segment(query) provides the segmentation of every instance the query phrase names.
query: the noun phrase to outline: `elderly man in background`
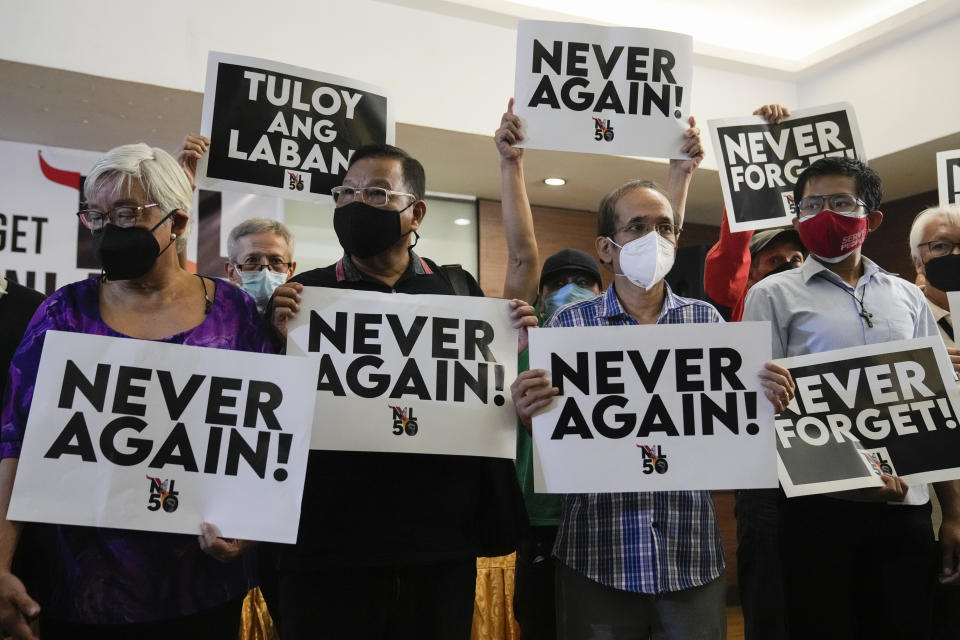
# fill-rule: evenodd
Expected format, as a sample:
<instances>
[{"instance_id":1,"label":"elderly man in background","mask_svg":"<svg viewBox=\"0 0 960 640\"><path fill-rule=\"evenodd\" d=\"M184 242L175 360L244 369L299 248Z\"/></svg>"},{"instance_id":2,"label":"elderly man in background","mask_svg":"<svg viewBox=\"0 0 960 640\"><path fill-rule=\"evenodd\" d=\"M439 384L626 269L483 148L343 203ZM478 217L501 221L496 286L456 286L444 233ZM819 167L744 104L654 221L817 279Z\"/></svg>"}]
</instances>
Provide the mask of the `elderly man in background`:
<instances>
[{"instance_id":1,"label":"elderly man in background","mask_svg":"<svg viewBox=\"0 0 960 640\"><path fill-rule=\"evenodd\" d=\"M279 221L262 218L251 218L235 226L229 233L227 247L228 260L224 265L226 278L253 297L261 314L265 310L276 288L291 278L295 274L296 263L293 259L295 240L289 229Z\"/></svg>"},{"instance_id":2,"label":"elderly man in background","mask_svg":"<svg viewBox=\"0 0 960 640\"><path fill-rule=\"evenodd\" d=\"M918 215L912 224L909 237L911 255L917 274L916 284L922 289L952 360L956 371L960 371L960 351L957 347L946 291L960 291L960 206L928 208Z\"/></svg>"},{"instance_id":3,"label":"elderly man in background","mask_svg":"<svg viewBox=\"0 0 960 640\"><path fill-rule=\"evenodd\" d=\"M923 291L953 364L955 371L960 372L960 351L957 347L950 307L946 291L960 291L960 207L954 206L927 208L916 217L911 227L909 238L910 251L917 274L916 283ZM933 627L933 638L954 638L960 636L960 590L948 584L936 591L934 598ZM933 529L938 532L942 519L942 512L938 501L933 501ZM949 582L949 575L941 575L940 582Z\"/></svg>"}]
</instances>

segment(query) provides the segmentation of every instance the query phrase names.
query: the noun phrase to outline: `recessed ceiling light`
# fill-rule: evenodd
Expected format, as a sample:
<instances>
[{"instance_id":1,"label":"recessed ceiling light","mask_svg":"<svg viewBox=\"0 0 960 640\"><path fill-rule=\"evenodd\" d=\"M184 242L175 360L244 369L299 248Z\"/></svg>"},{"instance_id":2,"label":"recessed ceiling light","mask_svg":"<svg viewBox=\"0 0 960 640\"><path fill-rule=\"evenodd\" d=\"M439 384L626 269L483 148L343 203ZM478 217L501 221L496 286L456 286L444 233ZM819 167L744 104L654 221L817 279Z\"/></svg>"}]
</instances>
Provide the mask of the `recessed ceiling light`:
<instances>
[{"instance_id":1,"label":"recessed ceiling light","mask_svg":"<svg viewBox=\"0 0 960 640\"><path fill-rule=\"evenodd\" d=\"M466 218L458 218L454 220L454 224L458 225L459 226L466 226L471 224L470 220Z\"/></svg>"},{"instance_id":2,"label":"recessed ceiling light","mask_svg":"<svg viewBox=\"0 0 960 640\"><path fill-rule=\"evenodd\" d=\"M554 177L549 178L545 178L544 181L545 184L551 186L562 186L566 184L566 180L564 178Z\"/></svg>"}]
</instances>

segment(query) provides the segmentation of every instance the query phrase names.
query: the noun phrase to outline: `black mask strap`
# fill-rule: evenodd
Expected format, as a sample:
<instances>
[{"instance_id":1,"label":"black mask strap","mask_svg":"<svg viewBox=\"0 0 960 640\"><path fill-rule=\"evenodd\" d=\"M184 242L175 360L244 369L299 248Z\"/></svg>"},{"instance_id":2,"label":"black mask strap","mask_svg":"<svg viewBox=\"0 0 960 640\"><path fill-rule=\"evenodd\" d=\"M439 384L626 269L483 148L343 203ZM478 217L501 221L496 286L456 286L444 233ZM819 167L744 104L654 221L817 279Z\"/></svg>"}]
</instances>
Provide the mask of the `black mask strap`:
<instances>
[{"instance_id":1,"label":"black mask strap","mask_svg":"<svg viewBox=\"0 0 960 640\"><path fill-rule=\"evenodd\" d=\"M155 225L150 230L151 234L160 226L167 220L174 215L177 210L173 210L165 216ZM175 242L176 238L172 238L164 248L157 254L158 258Z\"/></svg>"}]
</instances>

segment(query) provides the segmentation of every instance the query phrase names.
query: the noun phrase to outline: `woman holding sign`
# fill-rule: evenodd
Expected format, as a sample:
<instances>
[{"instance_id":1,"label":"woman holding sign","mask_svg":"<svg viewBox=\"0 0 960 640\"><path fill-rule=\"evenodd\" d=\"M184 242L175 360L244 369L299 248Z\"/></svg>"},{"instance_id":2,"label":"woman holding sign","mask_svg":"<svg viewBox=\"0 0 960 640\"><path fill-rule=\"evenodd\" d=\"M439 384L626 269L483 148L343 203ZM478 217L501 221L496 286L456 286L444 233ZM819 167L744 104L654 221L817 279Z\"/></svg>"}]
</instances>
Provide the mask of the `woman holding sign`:
<instances>
[{"instance_id":1,"label":"woman holding sign","mask_svg":"<svg viewBox=\"0 0 960 640\"><path fill-rule=\"evenodd\" d=\"M6 519L46 331L53 330L256 352L274 351L260 324L254 302L236 288L188 273L178 262L178 251L185 246L192 192L186 176L173 158L162 150L139 144L116 147L93 167L83 186L87 205L77 216L93 235L93 247L104 269L101 275L60 288L38 309L12 362L0 435L0 627L17 639L35 639L27 623L39 613L42 637L157 638L192 637L236 639L242 601L252 582L250 558L240 558L247 543L218 539L212 526L204 522L199 542L194 536L60 525L38 526L30 547L41 551L29 561L43 564L44 583L30 593L10 569L22 526Z\"/></svg>"}]
</instances>

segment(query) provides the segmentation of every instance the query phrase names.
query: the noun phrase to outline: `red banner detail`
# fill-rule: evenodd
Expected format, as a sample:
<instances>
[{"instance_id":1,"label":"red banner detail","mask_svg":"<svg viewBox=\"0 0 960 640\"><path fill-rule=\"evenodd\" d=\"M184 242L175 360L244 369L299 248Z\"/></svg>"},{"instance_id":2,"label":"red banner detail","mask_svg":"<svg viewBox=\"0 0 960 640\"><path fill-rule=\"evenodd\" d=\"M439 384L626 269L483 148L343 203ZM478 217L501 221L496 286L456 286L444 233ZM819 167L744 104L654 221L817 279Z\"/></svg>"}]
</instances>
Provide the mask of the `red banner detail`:
<instances>
[{"instance_id":1,"label":"red banner detail","mask_svg":"<svg viewBox=\"0 0 960 640\"><path fill-rule=\"evenodd\" d=\"M48 164L42 156L42 152L38 149L38 155L40 167L43 174L48 180L58 184L79 190L81 181L81 173L68 171L57 169Z\"/></svg>"}]
</instances>

